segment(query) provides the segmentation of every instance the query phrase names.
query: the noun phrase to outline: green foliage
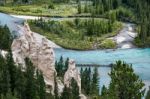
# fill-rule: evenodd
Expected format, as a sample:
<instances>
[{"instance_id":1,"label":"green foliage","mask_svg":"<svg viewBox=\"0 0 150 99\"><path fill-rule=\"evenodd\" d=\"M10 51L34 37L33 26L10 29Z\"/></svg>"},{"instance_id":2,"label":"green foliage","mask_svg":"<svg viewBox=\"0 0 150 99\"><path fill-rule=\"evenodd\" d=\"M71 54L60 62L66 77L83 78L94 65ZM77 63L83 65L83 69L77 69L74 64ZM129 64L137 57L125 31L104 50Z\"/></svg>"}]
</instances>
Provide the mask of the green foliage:
<instances>
[{"instance_id":1,"label":"green foliage","mask_svg":"<svg viewBox=\"0 0 150 99\"><path fill-rule=\"evenodd\" d=\"M27 57L25 60L27 69L26 70L26 78L27 76L25 88L26 96L27 99L36 99L36 90L35 92L36 89L34 75L34 69L33 65L29 59Z\"/></svg>"},{"instance_id":2,"label":"green foliage","mask_svg":"<svg viewBox=\"0 0 150 99\"><path fill-rule=\"evenodd\" d=\"M0 49L3 50L1 49L5 50L9 50L11 46L12 41L12 37L8 27L6 25L4 26L0 26L0 41L1 39L0 44Z\"/></svg>"},{"instance_id":3,"label":"green foliage","mask_svg":"<svg viewBox=\"0 0 150 99\"><path fill-rule=\"evenodd\" d=\"M8 70L10 77L10 88L12 93L14 94L14 89L15 89L17 85L16 84L17 75L16 74L17 69L13 59L12 53L10 50L8 54L7 53L7 58L6 65L8 66Z\"/></svg>"},{"instance_id":4,"label":"green foliage","mask_svg":"<svg viewBox=\"0 0 150 99\"><path fill-rule=\"evenodd\" d=\"M57 72L57 76L62 77L63 77L68 68L68 66L69 58L68 58L64 61L63 57L61 56L59 61L57 62L56 60L55 64L55 68Z\"/></svg>"},{"instance_id":5,"label":"green foliage","mask_svg":"<svg viewBox=\"0 0 150 99\"><path fill-rule=\"evenodd\" d=\"M1 55L0 53L0 94L7 95L5 94L9 91L10 85L10 75L8 69L8 65L6 65L6 61Z\"/></svg>"},{"instance_id":6,"label":"green foliage","mask_svg":"<svg viewBox=\"0 0 150 99\"><path fill-rule=\"evenodd\" d=\"M82 67L80 70L81 80L81 88L83 93L94 98L95 97L99 97L99 80L98 69L96 68L95 67L92 71L91 68L85 68L84 71Z\"/></svg>"},{"instance_id":7,"label":"green foliage","mask_svg":"<svg viewBox=\"0 0 150 99\"><path fill-rule=\"evenodd\" d=\"M68 87L65 85L61 96L61 99L70 99L69 95L70 97L70 88L66 88Z\"/></svg>"},{"instance_id":8,"label":"green foliage","mask_svg":"<svg viewBox=\"0 0 150 99\"><path fill-rule=\"evenodd\" d=\"M132 70L132 65L129 65L121 61L117 61L116 64L114 64L110 74L109 74L111 78L111 80L110 85L108 90L109 92L109 97L112 97L108 99L133 99L131 98L136 99L140 99L142 98L144 94L144 90L142 89L144 85L145 84L141 82L143 81L138 78L140 77L135 74L133 68ZM103 90L102 92L104 92ZM103 94L104 96L104 93Z\"/></svg>"},{"instance_id":9,"label":"green foliage","mask_svg":"<svg viewBox=\"0 0 150 99\"><path fill-rule=\"evenodd\" d=\"M35 70L30 60L28 59L26 59L26 70L20 67L23 67L21 66L16 66L13 60L11 50L8 53L6 58L3 58L0 54L0 94L1 99L46 99L45 95L46 91L44 79L42 73L39 72L41 71L37 71L37 74L35 74Z\"/></svg>"},{"instance_id":10,"label":"green foliage","mask_svg":"<svg viewBox=\"0 0 150 99\"><path fill-rule=\"evenodd\" d=\"M46 97L46 86L44 80L44 78L42 72L41 72L37 70L36 73L37 78L36 83L37 81L37 86L36 87L38 88L35 88L39 91L37 92L39 96L39 99L45 99Z\"/></svg>"},{"instance_id":11,"label":"green foliage","mask_svg":"<svg viewBox=\"0 0 150 99\"><path fill-rule=\"evenodd\" d=\"M98 97L99 93L99 79L98 72L98 68L94 68L94 71L92 79L92 84L91 82L92 89L91 93L94 95L97 95Z\"/></svg>"},{"instance_id":12,"label":"green foliage","mask_svg":"<svg viewBox=\"0 0 150 99\"><path fill-rule=\"evenodd\" d=\"M80 71L81 79L81 86L82 90L85 94L90 95L91 93L92 88L91 90L92 87L91 85L92 81L92 77L90 76L92 76L91 72L91 68L87 68L83 71L82 67ZM87 86L88 86L88 87L87 88Z\"/></svg>"},{"instance_id":13,"label":"green foliage","mask_svg":"<svg viewBox=\"0 0 150 99\"><path fill-rule=\"evenodd\" d=\"M79 92L79 88L76 81L72 78L70 87L71 89L71 99L80 99Z\"/></svg>"},{"instance_id":14,"label":"green foliage","mask_svg":"<svg viewBox=\"0 0 150 99\"><path fill-rule=\"evenodd\" d=\"M59 98L58 87L56 74L53 75L55 75L54 78L54 93L55 99L59 99L60 97Z\"/></svg>"},{"instance_id":15,"label":"green foliage","mask_svg":"<svg viewBox=\"0 0 150 99\"><path fill-rule=\"evenodd\" d=\"M61 99L80 99L79 92L79 88L76 81L72 78L71 81L70 85L68 87L65 85L63 92L61 96Z\"/></svg>"},{"instance_id":16,"label":"green foliage","mask_svg":"<svg viewBox=\"0 0 150 99\"><path fill-rule=\"evenodd\" d=\"M74 49L78 49L83 50L88 49L92 49L94 44L97 43L101 43L102 40L108 37L113 34L117 34L118 30L122 27L121 23L117 22L112 23L109 21L105 19L99 19L95 18L89 19L78 19L78 18L73 20L55 21L46 21L42 19L31 21L29 23L32 30L46 36L49 39L53 41L59 45L65 48Z\"/></svg>"},{"instance_id":17,"label":"green foliage","mask_svg":"<svg viewBox=\"0 0 150 99\"><path fill-rule=\"evenodd\" d=\"M108 49L115 48L116 48L116 44L113 40L109 39L104 40L100 45L99 44L100 48L106 48Z\"/></svg>"},{"instance_id":18,"label":"green foliage","mask_svg":"<svg viewBox=\"0 0 150 99\"><path fill-rule=\"evenodd\" d=\"M6 93L6 95L2 95L1 94L0 99L20 99L16 97L18 96L14 96L11 92L7 92L9 93Z\"/></svg>"}]
</instances>

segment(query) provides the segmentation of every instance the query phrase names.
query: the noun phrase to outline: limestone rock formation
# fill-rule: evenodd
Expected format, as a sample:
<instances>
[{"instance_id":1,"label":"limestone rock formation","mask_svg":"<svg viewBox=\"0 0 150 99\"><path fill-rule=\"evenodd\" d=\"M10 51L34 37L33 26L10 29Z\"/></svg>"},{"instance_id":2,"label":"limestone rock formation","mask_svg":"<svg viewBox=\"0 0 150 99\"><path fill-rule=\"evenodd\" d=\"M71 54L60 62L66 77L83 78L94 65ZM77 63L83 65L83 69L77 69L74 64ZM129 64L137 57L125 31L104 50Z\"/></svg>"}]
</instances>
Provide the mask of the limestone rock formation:
<instances>
[{"instance_id":1,"label":"limestone rock formation","mask_svg":"<svg viewBox=\"0 0 150 99\"><path fill-rule=\"evenodd\" d=\"M54 87L54 73L56 73L55 66L55 57L54 52L47 39L43 37L38 37L37 34L36 34L32 32L31 31L27 23L23 27L19 27L19 33L20 31L22 35L13 41L12 47L12 51L14 59L14 60L17 64L21 64L25 69L25 64L24 59L28 56L36 68L42 71L44 76L45 81L47 85L51 86L53 93Z\"/></svg>"},{"instance_id":2,"label":"limestone rock formation","mask_svg":"<svg viewBox=\"0 0 150 99\"><path fill-rule=\"evenodd\" d=\"M86 99L86 98L81 92L81 81L80 74L78 70L75 65L75 61L71 59L69 61L68 69L65 74L64 77L64 83L68 88L71 82L71 79L74 78L77 83L77 84L79 87L79 91L81 99Z\"/></svg>"},{"instance_id":3,"label":"limestone rock formation","mask_svg":"<svg viewBox=\"0 0 150 99\"><path fill-rule=\"evenodd\" d=\"M22 65L24 69L26 68L24 60L26 57L30 58L30 59L35 67L40 70L41 70L44 76L44 79L48 88L51 88L51 91L53 95L54 87L54 81L55 73L57 76L57 73L55 69L55 55L53 49L54 45L55 47L59 47L52 43L44 37L31 31L27 23L23 26L18 26L20 36L13 41L12 46L12 50L14 61L18 64ZM58 86L59 92L60 94L63 90L64 86L65 83L65 85L69 86L70 83L72 78L73 78L76 80L79 87L79 91L81 99L86 99L86 97L82 94L81 93L81 80L80 75L77 68L75 66L75 61L73 60L69 60L69 67L66 73L65 72L64 81L64 85L61 81L62 80L57 79Z\"/></svg>"}]
</instances>

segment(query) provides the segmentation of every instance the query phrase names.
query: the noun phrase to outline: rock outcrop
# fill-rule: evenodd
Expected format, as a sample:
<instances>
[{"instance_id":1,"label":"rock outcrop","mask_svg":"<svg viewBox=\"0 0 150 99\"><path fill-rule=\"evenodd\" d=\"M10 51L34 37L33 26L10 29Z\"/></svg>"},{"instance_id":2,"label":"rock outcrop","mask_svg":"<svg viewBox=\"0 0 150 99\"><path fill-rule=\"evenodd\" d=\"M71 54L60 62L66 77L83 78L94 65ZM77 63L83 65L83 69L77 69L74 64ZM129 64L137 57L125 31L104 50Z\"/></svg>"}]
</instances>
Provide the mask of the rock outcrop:
<instances>
[{"instance_id":1,"label":"rock outcrop","mask_svg":"<svg viewBox=\"0 0 150 99\"><path fill-rule=\"evenodd\" d=\"M65 84L68 88L71 82L71 79L74 78L74 79L77 83L77 84L79 87L79 91L81 99L86 99L86 98L81 92L81 81L80 74L78 70L75 65L75 61L71 59L69 61L68 69L65 74L64 77L64 86Z\"/></svg>"},{"instance_id":2,"label":"rock outcrop","mask_svg":"<svg viewBox=\"0 0 150 99\"><path fill-rule=\"evenodd\" d=\"M12 46L12 51L14 60L17 64L22 65L24 69L26 68L24 59L27 57L30 58L30 59L35 67L40 70L41 70L44 76L44 80L45 80L47 86L51 89L51 93L53 94L54 88L54 78L57 74L56 70L55 69L55 55L53 49L54 45L55 47L54 43L52 43L44 37L41 36L31 31L27 23L23 26L18 26L20 36L13 41ZM79 91L81 99L86 99L86 98L81 92L81 80L80 75L77 68L75 66L75 61L73 60L69 60L69 67L64 76L64 84L61 81L62 80L57 79L58 86L58 90L60 94L63 90L64 86L65 83L66 86L67 84L68 88L72 78L73 78L76 80L79 87Z\"/></svg>"},{"instance_id":3,"label":"rock outcrop","mask_svg":"<svg viewBox=\"0 0 150 99\"><path fill-rule=\"evenodd\" d=\"M30 59L36 68L42 71L44 76L45 81L48 86L51 86L53 93L54 87L54 73L56 73L55 66L55 57L54 52L51 46L46 38L42 37L37 37L37 34L36 34L32 32L31 31L27 23L23 27L19 27L19 33L20 31L22 35L13 41L12 47L12 51L14 59L14 60L17 64L21 64L25 69L25 64L24 60L26 57L30 58Z\"/></svg>"}]
</instances>

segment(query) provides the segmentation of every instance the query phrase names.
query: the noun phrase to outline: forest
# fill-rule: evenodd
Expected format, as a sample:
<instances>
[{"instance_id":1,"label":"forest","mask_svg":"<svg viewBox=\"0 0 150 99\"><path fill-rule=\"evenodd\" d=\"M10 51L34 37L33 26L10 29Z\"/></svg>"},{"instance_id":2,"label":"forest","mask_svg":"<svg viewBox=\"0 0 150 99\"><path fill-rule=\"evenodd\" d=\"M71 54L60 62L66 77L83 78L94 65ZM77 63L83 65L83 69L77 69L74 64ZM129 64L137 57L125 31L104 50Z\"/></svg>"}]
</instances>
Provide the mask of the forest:
<instances>
[{"instance_id":1,"label":"forest","mask_svg":"<svg viewBox=\"0 0 150 99\"><path fill-rule=\"evenodd\" d=\"M69 88L65 86L62 94L60 95L59 96L57 82L55 76L55 87L54 94L47 93L46 91L47 87L46 87L42 73L34 67L30 59L26 58L25 60L26 64L26 68L22 68L22 66L16 65L13 60L12 53L10 49L10 47L6 46L7 47L2 47L0 48L1 50L8 49L8 53L5 58L1 55L0 56L0 98L3 99L56 99L80 99L79 94L79 89L77 84L75 80L73 79L72 78L70 86ZM99 78L100 76L98 72L98 68L94 67L84 68L80 67L81 85L82 91L85 95L91 99L141 99L145 94L145 89L143 89L144 84L140 78L135 74L131 64L127 64L127 63L121 61L118 61L114 64L112 64L111 72L109 74L111 80L110 84L108 88L104 86L102 88L100 92L99 85ZM57 76L63 79L64 74L68 67L68 62L69 58L65 59L62 58L64 57L60 57L59 61L55 61L55 68L58 74ZM1 36L0 35L0 39L3 39L7 41L5 42L9 42L10 33L8 28L5 26L0 28L4 32L0 32ZM145 99L149 99L150 97L149 91L148 91ZM4 43L0 43L1 46Z\"/></svg>"},{"instance_id":2,"label":"forest","mask_svg":"<svg viewBox=\"0 0 150 99\"><path fill-rule=\"evenodd\" d=\"M93 45L97 45L97 48L115 48L116 46L115 42L114 42L111 40L105 40L105 38L112 37L110 36L116 35L117 31L118 31L122 28L122 24L119 22L115 21L115 19L111 20L95 19L97 18L87 19L77 19L79 18L68 20L60 21L56 21L50 20L46 21L41 18L42 19L40 19L33 21L29 21L30 26L32 31L39 32L43 35L44 35L49 39L55 42L65 48L72 49L78 49L82 50L89 49L93 49ZM105 45L101 43L105 42L106 41Z\"/></svg>"},{"instance_id":3,"label":"forest","mask_svg":"<svg viewBox=\"0 0 150 99\"><path fill-rule=\"evenodd\" d=\"M101 87L101 82L100 80L101 76L99 72L99 68L94 66L86 67L78 67L76 66L80 73L81 81L81 92L89 99L150 99L150 88L145 90L145 83L143 79L135 72L137 68L142 70L140 72L143 77L144 66L146 63L147 68L149 64L144 58L138 49L143 47L148 48L150 47L150 0L0 0L0 12L5 13L19 15L27 15L40 17L35 20L27 20L32 31L44 36L53 42L61 46L65 54L64 49L71 49L68 51L78 50L109 49L114 49L112 50L102 50L100 54L97 51L93 58L97 61L97 56L100 55L103 60L111 62L116 61L111 64L110 71L108 75L110 78L110 85ZM65 85L61 94L59 91L57 79L59 79L64 83L64 77L66 70L67 72L70 57L64 59L63 54L59 59L55 61L55 68L57 73L54 78L54 92L45 84L43 73L35 67L31 61L27 56L25 59L25 68L21 65L16 65L13 58L13 54L11 48L12 43L14 38L8 26L6 25L0 27L0 94L0 99L80 99L79 87L75 79L72 78L69 87ZM125 23L131 23L135 25L135 31L137 32L137 36L134 40L133 44L136 46L136 50L126 50L125 54L123 49L122 51L117 49L117 43L110 39L118 34L118 33L123 27ZM93 52L89 50L89 56L84 57L91 57ZM140 61L138 62L133 57L140 57ZM6 56L2 55L2 50L7 52ZM52 20L49 18L59 18L59 20ZM147 55L148 49L143 49ZM141 60L145 62L143 65L141 62L140 64ZM133 52L138 50L138 54ZM105 59L103 55L108 55ZM125 56L126 53L132 54ZM112 57L111 61L108 57ZM119 60L115 60L115 56ZM90 58L86 61L91 61ZM131 58L128 56L134 56ZM124 60L120 60L121 57ZM14 23L18 23L16 22L13 20ZM128 62L122 61L127 60ZM117 50L117 55L115 50ZM134 63L134 66L131 64ZM135 68L135 64L137 65ZM136 64L140 63L139 65Z\"/></svg>"}]
</instances>

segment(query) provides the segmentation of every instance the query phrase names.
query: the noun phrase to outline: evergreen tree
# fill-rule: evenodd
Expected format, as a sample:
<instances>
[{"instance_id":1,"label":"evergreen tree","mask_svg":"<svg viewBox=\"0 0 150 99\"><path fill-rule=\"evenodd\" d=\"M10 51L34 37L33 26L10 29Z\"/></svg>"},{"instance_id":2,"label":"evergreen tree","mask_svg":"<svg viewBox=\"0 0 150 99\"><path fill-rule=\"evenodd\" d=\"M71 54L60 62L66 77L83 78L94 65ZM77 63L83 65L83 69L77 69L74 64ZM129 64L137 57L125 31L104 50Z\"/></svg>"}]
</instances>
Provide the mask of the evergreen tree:
<instances>
[{"instance_id":1,"label":"evergreen tree","mask_svg":"<svg viewBox=\"0 0 150 99\"><path fill-rule=\"evenodd\" d=\"M134 69L133 71L132 66L120 61L117 61L116 64L114 64L110 74L109 74L111 78L111 82L109 88L109 97L113 98L114 99L141 99L144 94L144 91L142 89L144 85L144 84L134 72Z\"/></svg>"},{"instance_id":2,"label":"evergreen tree","mask_svg":"<svg viewBox=\"0 0 150 99\"><path fill-rule=\"evenodd\" d=\"M34 68L32 62L27 58L25 59L26 65L26 75L27 81L26 79L25 93L26 99L36 99L36 93L37 89L36 91L36 85L34 75Z\"/></svg>"},{"instance_id":3,"label":"evergreen tree","mask_svg":"<svg viewBox=\"0 0 150 99\"><path fill-rule=\"evenodd\" d=\"M62 99L70 99L70 88L67 88L66 84L65 86L62 93L61 98Z\"/></svg>"},{"instance_id":4,"label":"evergreen tree","mask_svg":"<svg viewBox=\"0 0 150 99\"><path fill-rule=\"evenodd\" d=\"M101 90L101 95L102 99L109 99L111 97L108 96L108 92L107 88L103 85L102 89Z\"/></svg>"},{"instance_id":5,"label":"evergreen tree","mask_svg":"<svg viewBox=\"0 0 150 99\"><path fill-rule=\"evenodd\" d=\"M79 92L79 88L76 81L75 81L72 77L70 86L71 90L71 98L69 99L80 99Z\"/></svg>"},{"instance_id":6,"label":"evergreen tree","mask_svg":"<svg viewBox=\"0 0 150 99\"><path fill-rule=\"evenodd\" d=\"M5 94L7 95L2 95L4 94L0 95L0 99L20 99L16 97L18 96L13 95L11 92L12 91L10 91Z\"/></svg>"},{"instance_id":7,"label":"evergreen tree","mask_svg":"<svg viewBox=\"0 0 150 99\"><path fill-rule=\"evenodd\" d=\"M98 74L98 70L95 66L93 75L92 80L92 91L91 91L93 95L99 95L99 79Z\"/></svg>"},{"instance_id":8,"label":"evergreen tree","mask_svg":"<svg viewBox=\"0 0 150 99\"><path fill-rule=\"evenodd\" d=\"M26 82L25 84L26 80L25 75L24 76L25 72L22 70L21 65L19 65L17 69L16 77L17 75L16 84L16 88L15 89L17 93L17 97L20 99L25 99L25 88Z\"/></svg>"},{"instance_id":9,"label":"evergreen tree","mask_svg":"<svg viewBox=\"0 0 150 99\"><path fill-rule=\"evenodd\" d=\"M14 93L14 89L15 89L17 85L16 84L16 79L17 79L16 75L17 77L16 73L17 69L15 64L13 58L11 50L10 50L8 54L7 55L7 64L6 65L8 66L8 70L10 77L10 88L13 95Z\"/></svg>"},{"instance_id":10,"label":"evergreen tree","mask_svg":"<svg viewBox=\"0 0 150 99\"><path fill-rule=\"evenodd\" d=\"M0 41L1 39L0 46L0 51L1 49L5 50L9 50L11 46L12 41L12 37L8 27L6 25L3 27L4 26L0 26Z\"/></svg>"},{"instance_id":11,"label":"evergreen tree","mask_svg":"<svg viewBox=\"0 0 150 99\"><path fill-rule=\"evenodd\" d=\"M5 94L9 91L10 85L10 77L7 64L6 65L6 61L3 57L3 56L0 55L0 94L7 95Z\"/></svg>"},{"instance_id":12,"label":"evergreen tree","mask_svg":"<svg viewBox=\"0 0 150 99\"><path fill-rule=\"evenodd\" d=\"M59 99L58 88L57 79L56 78L56 74L53 75L55 75L54 78L54 91L55 99Z\"/></svg>"},{"instance_id":13,"label":"evergreen tree","mask_svg":"<svg viewBox=\"0 0 150 99\"><path fill-rule=\"evenodd\" d=\"M46 89L45 85L46 87L44 80L43 74L39 71L37 69L37 75L36 73L37 79L37 88L38 92L37 92L39 96L39 99L45 99L46 98L45 94L46 96Z\"/></svg>"}]
</instances>

